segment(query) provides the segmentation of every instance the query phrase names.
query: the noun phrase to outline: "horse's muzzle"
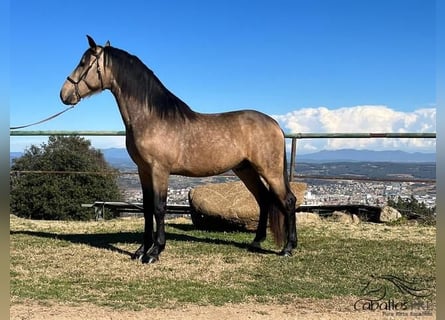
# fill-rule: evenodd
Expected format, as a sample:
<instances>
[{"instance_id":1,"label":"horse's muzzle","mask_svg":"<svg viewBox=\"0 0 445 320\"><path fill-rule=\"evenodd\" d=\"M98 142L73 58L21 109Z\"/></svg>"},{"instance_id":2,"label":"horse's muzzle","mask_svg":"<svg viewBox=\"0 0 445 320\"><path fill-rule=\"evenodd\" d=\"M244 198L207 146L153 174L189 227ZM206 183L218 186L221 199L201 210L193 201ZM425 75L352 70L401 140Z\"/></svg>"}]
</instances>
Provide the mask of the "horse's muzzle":
<instances>
[{"instance_id":1,"label":"horse's muzzle","mask_svg":"<svg viewBox=\"0 0 445 320\"><path fill-rule=\"evenodd\" d=\"M60 98L62 102L66 105L74 105L78 103L80 99L78 97L74 90L67 90L65 86L61 89L60 94Z\"/></svg>"}]
</instances>

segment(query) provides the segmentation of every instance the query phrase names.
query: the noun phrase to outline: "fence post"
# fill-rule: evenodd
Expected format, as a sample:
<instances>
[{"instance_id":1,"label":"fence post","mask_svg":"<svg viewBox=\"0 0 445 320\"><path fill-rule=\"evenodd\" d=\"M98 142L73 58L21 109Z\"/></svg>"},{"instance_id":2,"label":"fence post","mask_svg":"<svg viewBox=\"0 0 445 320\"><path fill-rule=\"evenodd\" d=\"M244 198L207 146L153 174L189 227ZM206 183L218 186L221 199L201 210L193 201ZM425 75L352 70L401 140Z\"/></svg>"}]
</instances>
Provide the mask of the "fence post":
<instances>
[{"instance_id":1,"label":"fence post","mask_svg":"<svg viewBox=\"0 0 445 320\"><path fill-rule=\"evenodd\" d=\"M289 181L293 181L294 171L295 167L296 155L296 144L297 138L293 137L295 138L292 138L291 151L290 168L289 177Z\"/></svg>"}]
</instances>

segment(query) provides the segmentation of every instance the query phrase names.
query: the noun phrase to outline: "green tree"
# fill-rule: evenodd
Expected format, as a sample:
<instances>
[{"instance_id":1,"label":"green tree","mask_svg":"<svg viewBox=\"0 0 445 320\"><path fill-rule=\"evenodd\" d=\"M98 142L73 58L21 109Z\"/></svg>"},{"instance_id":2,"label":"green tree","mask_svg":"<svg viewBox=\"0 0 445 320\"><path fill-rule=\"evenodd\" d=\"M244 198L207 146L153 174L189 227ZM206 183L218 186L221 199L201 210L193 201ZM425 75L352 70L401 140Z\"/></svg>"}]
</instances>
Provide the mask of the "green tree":
<instances>
[{"instance_id":1,"label":"green tree","mask_svg":"<svg viewBox=\"0 0 445 320\"><path fill-rule=\"evenodd\" d=\"M101 151L91 147L90 141L78 136L50 136L47 143L43 143L40 147L33 145L24 151L23 156L14 160L11 169L11 183L10 204L12 213L22 217L34 219L63 220L88 220L94 218L94 213L91 208L82 208L80 204L98 201L120 201L122 197L117 185L117 170L112 168L105 160Z\"/></svg>"},{"instance_id":2,"label":"green tree","mask_svg":"<svg viewBox=\"0 0 445 320\"><path fill-rule=\"evenodd\" d=\"M412 194L410 198L403 199L402 197L398 196L397 200L387 199L387 205L392 207L398 210L405 218L410 219L415 219L426 224L435 224L436 220L436 206L432 207L427 207L425 203L418 201Z\"/></svg>"}]
</instances>

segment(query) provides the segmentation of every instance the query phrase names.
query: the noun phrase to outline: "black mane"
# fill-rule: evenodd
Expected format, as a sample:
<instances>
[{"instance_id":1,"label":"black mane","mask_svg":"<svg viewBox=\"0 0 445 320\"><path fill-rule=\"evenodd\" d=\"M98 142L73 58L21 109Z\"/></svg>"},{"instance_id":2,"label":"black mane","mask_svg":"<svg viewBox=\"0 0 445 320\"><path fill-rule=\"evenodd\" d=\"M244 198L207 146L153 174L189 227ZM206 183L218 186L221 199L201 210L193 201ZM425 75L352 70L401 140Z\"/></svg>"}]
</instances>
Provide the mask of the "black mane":
<instances>
[{"instance_id":1,"label":"black mane","mask_svg":"<svg viewBox=\"0 0 445 320\"><path fill-rule=\"evenodd\" d=\"M196 113L191 110L189 106L167 89L148 67L137 57L128 53L123 50L109 46L104 47L105 65L110 67L114 77L121 87L121 92L127 96L127 98L136 100L149 109L162 119L180 119L184 120L189 119L195 119Z\"/></svg>"}]
</instances>

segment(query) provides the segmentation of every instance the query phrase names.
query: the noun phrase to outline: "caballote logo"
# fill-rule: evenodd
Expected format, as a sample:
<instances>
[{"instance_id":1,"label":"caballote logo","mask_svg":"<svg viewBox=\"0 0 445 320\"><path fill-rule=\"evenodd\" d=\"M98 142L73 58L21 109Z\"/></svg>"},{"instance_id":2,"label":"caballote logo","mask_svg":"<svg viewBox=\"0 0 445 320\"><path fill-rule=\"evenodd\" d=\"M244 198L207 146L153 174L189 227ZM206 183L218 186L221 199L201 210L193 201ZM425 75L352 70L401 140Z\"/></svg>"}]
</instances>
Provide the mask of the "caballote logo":
<instances>
[{"instance_id":1,"label":"caballote logo","mask_svg":"<svg viewBox=\"0 0 445 320\"><path fill-rule=\"evenodd\" d=\"M379 300L367 299L360 299L355 302L354 307L355 310L360 310L379 311L377 310L386 311L403 311L408 310L409 306L407 301L397 301L393 299L389 299L384 301Z\"/></svg>"},{"instance_id":2,"label":"caballote logo","mask_svg":"<svg viewBox=\"0 0 445 320\"><path fill-rule=\"evenodd\" d=\"M431 302L425 299L431 298L433 291L425 283L425 281L419 282L409 281L393 275L385 275L379 276L371 275L370 279L364 283L364 286L361 291L361 295L365 297L356 301L354 304L354 310L385 311L404 311L416 309L429 310L431 307ZM395 298L392 296L395 292L399 292L398 296L402 298Z\"/></svg>"}]
</instances>

